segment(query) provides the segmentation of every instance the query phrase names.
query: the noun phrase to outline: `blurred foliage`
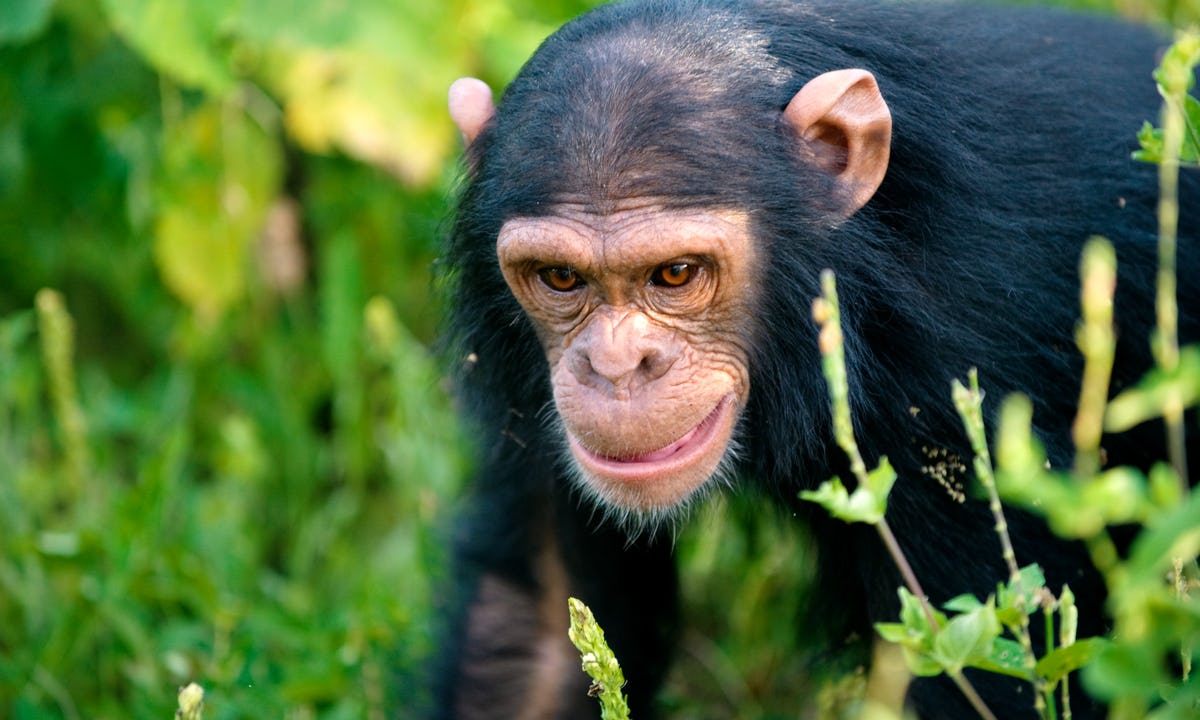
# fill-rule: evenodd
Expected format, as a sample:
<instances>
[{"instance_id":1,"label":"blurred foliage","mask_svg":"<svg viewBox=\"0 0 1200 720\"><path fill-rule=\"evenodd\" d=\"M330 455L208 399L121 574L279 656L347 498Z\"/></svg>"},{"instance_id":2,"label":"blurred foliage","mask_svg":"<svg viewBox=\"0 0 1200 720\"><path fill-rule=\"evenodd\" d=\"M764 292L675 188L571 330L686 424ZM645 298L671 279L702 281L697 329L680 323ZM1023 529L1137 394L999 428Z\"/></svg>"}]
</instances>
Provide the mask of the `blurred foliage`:
<instances>
[{"instance_id":1,"label":"blurred foliage","mask_svg":"<svg viewBox=\"0 0 1200 720\"><path fill-rule=\"evenodd\" d=\"M544 35L597 0L383 0L288 2L281 0L0 0L0 718L170 717L176 687L197 679L205 688L205 718L380 718L410 708L433 640L452 506L468 468L463 442L431 352L441 312L430 273L456 175L457 138L444 111L445 90L455 77L474 74L501 89ZM738 497L706 508L679 541L690 628L664 703L681 716L775 717L792 715L815 691L813 665L836 673L822 647L794 647L807 632L796 612L810 580L812 549L792 521ZM1200 17L1195 0L1157 0L1124 11L1143 17Z\"/></svg>"},{"instance_id":2,"label":"blurred foliage","mask_svg":"<svg viewBox=\"0 0 1200 720\"><path fill-rule=\"evenodd\" d=\"M465 455L439 369L428 351L440 317L430 277L459 144L444 110L445 89L458 75L477 74L499 88L552 27L584 9L587 2L420 2L372 0L357 3L207 0L8 0L0 6L0 718L170 717L176 687L198 679L207 690L207 717L384 717L410 706L433 641L436 592L444 576L450 506L466 472Z\"/></svg>"}]
</instances>

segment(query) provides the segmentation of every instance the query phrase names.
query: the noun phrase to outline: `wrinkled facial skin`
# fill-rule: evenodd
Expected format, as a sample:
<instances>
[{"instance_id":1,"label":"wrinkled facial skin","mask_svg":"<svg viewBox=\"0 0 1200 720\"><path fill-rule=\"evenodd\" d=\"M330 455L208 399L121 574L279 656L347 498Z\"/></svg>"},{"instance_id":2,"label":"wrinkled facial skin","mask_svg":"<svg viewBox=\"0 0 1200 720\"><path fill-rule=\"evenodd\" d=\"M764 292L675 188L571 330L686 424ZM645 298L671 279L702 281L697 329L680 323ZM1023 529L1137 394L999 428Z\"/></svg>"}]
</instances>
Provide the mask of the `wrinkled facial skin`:
<instances>
[{"instance_id":1,"label":"wrinkled facial skin","mask_svg":"<svg viewBox=\"0 0 1200 720\"><path fill-rule=\"evenodd\" d=\"M684 503L711 479L728 451L735 425L749 394L748 352L757 265L747 216L731 211L664 210L654 205L631 206L600 216L577 206L559 204L551 216L510 219L499 232L497 251L504 278L536 328L549 361L555 403L566 433L572 459L588 490L610 507L639 516L659 516Z\"/></svg>"}]
</instances>

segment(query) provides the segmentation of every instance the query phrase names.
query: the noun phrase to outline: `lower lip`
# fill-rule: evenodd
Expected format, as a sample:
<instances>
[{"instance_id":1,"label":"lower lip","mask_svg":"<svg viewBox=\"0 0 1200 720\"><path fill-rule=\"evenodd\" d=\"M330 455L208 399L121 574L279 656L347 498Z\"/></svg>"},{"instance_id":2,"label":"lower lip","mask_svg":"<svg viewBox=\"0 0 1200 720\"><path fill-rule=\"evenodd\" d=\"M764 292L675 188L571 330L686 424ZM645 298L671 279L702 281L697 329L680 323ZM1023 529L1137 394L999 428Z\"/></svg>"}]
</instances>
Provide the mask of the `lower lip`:
<instances>
[{"instance_id":1,"label":"lower lip","mask_svg":"<svg viewBox=\"0 0 1200 720\"><path fill-rule=\"evenodd\" d=\"M605 476L626 482L638 482L652 480L656 477L682 469L691 464L708 450L714 436L731 410L732 399L728 396L721 400L705 419L678 439L660 449L641 455L628 458L612 458L598 455L581 445L574 436L569 435L569 442L573 451L583 464Z\"/></svg>"}]
</instances>

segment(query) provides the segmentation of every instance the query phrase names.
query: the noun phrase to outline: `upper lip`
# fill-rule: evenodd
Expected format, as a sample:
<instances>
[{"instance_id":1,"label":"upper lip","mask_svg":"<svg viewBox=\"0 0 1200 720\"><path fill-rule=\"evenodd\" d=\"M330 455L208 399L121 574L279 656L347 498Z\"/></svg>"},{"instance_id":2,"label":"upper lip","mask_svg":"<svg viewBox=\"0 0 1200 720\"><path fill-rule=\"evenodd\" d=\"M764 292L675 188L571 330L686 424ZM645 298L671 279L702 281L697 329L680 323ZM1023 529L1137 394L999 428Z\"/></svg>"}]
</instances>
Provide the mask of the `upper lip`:
<instances>
[{"instance_id":1,"label":"upper lip","mask_svg":"<svg viewBox=\"0 0 1200 720\"><path fill-rule=\"evenodd\" d=\"M678 438L659 448L645 452L635 453L625 456L615 456L589 448L576 438L572 437L573 443L577 448L590 457L593 462L610 465L633 466L666 462L678 454L685 451L696 442L697 437L702 435L715 424L730 401L730 397L723 397L702 420Z\"/></svg>"}]
</instances>

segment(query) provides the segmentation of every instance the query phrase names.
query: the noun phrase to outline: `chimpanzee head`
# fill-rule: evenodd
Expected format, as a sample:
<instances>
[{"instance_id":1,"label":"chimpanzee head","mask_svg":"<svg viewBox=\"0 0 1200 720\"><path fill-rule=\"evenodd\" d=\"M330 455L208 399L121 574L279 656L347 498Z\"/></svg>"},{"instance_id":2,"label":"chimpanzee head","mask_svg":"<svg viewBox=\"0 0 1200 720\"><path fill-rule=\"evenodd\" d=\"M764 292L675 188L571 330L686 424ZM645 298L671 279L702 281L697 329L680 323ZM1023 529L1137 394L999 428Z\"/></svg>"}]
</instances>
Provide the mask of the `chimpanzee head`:
<instances>
[{"instance_id":1,"label":"chimpanzee head","mask_svg":"<svg viewBox=\"0 0 1200 720\"><path fill-rule=\"evenodd\" d=\"M624 20L619 5L569 24L542 46L507 91L497 110L488 87L476 79L459 80L450 90L450 111L468 145L469 181L458 229L495 250L492 258L536 334L547 362L555 412L582 487L620 515L649 521L667 516L720 476L735 454L740 420L755 388L751 380L765 287L793 282L790 269L776 267L778 243L805 240L782 237L783 227L830 228L854 214L871 198L887 171L892 119L872 74L861 69L837 69L801 78L771 55L766 35L717 5ZM675 32L675 12L690 14L687 31ZM696 23L712 25L712 32L697 32Z\"/></svg>"}]
</instances>

